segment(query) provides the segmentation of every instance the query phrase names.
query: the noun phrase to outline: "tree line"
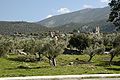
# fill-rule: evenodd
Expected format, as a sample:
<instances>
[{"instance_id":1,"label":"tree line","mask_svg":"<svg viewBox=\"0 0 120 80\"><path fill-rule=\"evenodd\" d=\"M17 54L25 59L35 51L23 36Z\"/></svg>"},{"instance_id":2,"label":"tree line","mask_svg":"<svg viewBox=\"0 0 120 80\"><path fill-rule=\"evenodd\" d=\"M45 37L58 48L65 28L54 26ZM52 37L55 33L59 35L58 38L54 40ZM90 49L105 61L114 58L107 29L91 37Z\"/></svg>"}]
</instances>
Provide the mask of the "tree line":
<instances>
[{"instance_id":1,"label":"tree line","mask_svg":"<svg viewBox=\"0 0 120 80\"><path fill-rule=\"evenodd\" d=\"M55 39L48 36L44 38L39 39L35 38L27 38L17 37L1 35L0 38L0 57L5 57L10 54L18 54L17 50L22 50L24 52L28 55L34 55L36 56L36 60L41 61L42 61L42 57L46 57L49 61L50 65L55 66L56 66L56 57L62 54L66 50L64 49L74 50L78 50L79 52L79 54L75 53L77 55L82 55L86 54L90 56L89 57L88 61L89 63L96 54L100 54L101 55L106 53L104 52L108 52L108 53L111 57L109 64L111 64L112 61L114 57L120 54L120 47L119 49L120 43L120 33L104 34L97 35L89 33L88 34L82 33L78 33L80 34L74 34L70 37L66 36L63 38L59 38L61 39L55 40Z\"/></svg>"}]
</instances>

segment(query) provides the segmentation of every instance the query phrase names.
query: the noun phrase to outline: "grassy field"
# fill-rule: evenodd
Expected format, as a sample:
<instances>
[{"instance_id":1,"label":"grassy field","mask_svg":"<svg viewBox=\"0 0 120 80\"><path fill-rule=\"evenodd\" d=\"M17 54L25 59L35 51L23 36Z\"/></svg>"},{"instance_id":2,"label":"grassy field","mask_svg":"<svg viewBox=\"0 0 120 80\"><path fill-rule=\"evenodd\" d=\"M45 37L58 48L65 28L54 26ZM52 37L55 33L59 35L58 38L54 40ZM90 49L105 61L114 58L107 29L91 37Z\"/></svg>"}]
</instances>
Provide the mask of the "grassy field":
<instances>
[{"instance_id":1,"label":"grassy field","mask_svg":"<svg viewBox=\"0 0 120 80\"><path fill-rule=\"evenodd\" d=\"M41 62L29 62L15 61L14 58L18 57L15 55L11 55L7 58L0 58L0 77L8 77L13 76L11 77L18 76L34 76L51 75L71 75L88 74L101 74L105 73L103 74L116 73L120 73L120 66L119 59L120 61L120 56L114 58L113 62L114 62L112 66L108 66L108 62L110 58L110 56L108 55L97 55L92 59L91 63L88 63L87 61L89 57L90 56L84 55L61 55L57 57L57 66L55 67L51 67L49 64L47 59L43 59L45 60ZM23 66L25 67L20 67Z\"/></svg>"}]
</instances>

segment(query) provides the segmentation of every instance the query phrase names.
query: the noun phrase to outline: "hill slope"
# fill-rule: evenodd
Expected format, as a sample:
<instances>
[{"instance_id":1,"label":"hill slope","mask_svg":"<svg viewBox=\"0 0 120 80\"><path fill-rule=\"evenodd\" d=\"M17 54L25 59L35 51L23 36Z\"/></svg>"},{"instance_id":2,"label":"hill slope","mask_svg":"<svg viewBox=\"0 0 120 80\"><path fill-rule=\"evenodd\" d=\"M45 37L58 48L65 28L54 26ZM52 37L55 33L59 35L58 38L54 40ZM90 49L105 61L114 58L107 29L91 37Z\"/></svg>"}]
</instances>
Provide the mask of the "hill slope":
<instances>
[{"instance_id":1,"label":"hill slope","mask_svg":"<svg viewBox=\"0 0 120 80\"><path fill-rule=\"evenodd\" d=\"M63 25L71 23L79 23L84 24L82 23L86 24L85 23L95 22L96 21L107 20L109 12L110 12L109 7L104 7L106 8L98 8L92 9L88 8L90 9L85 9L78 11L77 11L70 13L59 15L48 18L39 22L36 23L38 23L45 26L50 27L54 27Z\"/></svg>"},{"instance_id":2,"label":"hill slope","mask_svg":"<svg viewBox=\"0 0 120 80\"><path fill-rule=\"evenodd\" d=\"M83 24L79 23L71 23L60 26L52 28L56 30L58 30L64 32L72 32L74 30L79 30L81 32L92 32L98 25L100 28L100 32L106 32L104 33L109 32L114 32L115 28L113 24L111 23L106 22L106 20L100 20L102 21L97 21Z\"/></svg>"},{"instance_id":3,"label":"hill slope","mask_svg":"<svg viewBox=\"0 0 120 80\"><path fill-rule=\"evenodd\" d=\"M77 11L70 13L54 16L50 18L48 18L44 20L37 22L37 25L36 23L20 22L14 22L0 21L0 34L14 34L15 32L24 33L38 33L47 31L52 30L59 30L65 32L69 32L74 30L75 29L79 30L78 29L82 32L86 32L91 31L97 26L100 26L101 31L104 32L113 32L114 30L114 26L110 23L107 22L109 11L110 13L109 7L105 7L105 8L86 9L82 9L84 10ZM45 27L46 26L48 27Z\"/></svg>"},{"instance_id":4,"label":"hill slope","mask_svg":"<svg viewBox=\"0 0 120 80\"><path fill-rule=\"evenodd\" d=\"M14 34L15 32L24 33L30 33L43 32L48 30L48 28L44 26L42 26L39 24L32 23L24 22L10 22L4 21L0 21L0 34Z\"/></svg>"}]
</instances>

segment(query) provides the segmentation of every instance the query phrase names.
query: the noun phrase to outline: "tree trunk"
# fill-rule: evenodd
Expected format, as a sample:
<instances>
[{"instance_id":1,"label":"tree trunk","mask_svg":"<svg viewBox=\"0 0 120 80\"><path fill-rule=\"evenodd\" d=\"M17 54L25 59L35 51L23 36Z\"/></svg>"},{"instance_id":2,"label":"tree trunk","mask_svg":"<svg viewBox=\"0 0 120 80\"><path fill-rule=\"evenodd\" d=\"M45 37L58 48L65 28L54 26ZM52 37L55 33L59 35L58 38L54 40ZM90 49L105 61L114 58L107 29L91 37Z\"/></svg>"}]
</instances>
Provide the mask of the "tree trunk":
<instances>
[{"instance_id":1,"label":"tree trunk","mask_svg":"<svg viewBox=\"0 0 120 80\"><path fill-rule=\"evenodd\" d=\"M56 66L56 59L54 58L50 59L49 58L49 62L50 66Z\"/></svg>"},{"instance_id":2,"label":"tree trunk","mask_svg":"<svg viewBox=\"0 0 120 80\"><path fill-rule=\"evenodd\" d=\"M114 55L111 55L111 58L109 64L110 66L112 63L112 61L114 57Z\"/></svg>"},{"instance_id":3,"label":"tree trunk","mask_svg":"<svg viewBox=\"0 0 120 80\"><path fill-rule=\"evenodd\" d=\"M41 58L41 54L39 54L39 61L41 61L42 57Z\"/></svg>"},{"instance_id":4,"label":"tree trunk","mask_svg":"<svg viewBox=\"0 0 120 80\"><path fill-rule=\"evenodd\" d=\"M49 59L49 62L50 66L53 66L53 63L51 59Z\"/></svg>"},{"instance_id":5,"label":"tree trunk","mask_svg":"<svg viewBox=\"0 0 120 80\"><path fill-rule=\"evenodd\" d=\"M92 60L93 56L90 56L89 60L87 61L90 62Z\"/></svg>"},{"instance_id":6,"label":"tree trunk","mask_svg":"<svg viewBox=\"0 0 120 80\"><path fill-rule=\"evenodd\" d=\"M53 58L52 59L53 66L56 66L56 60L57 59Z\"/></svg>"}]
</instances>

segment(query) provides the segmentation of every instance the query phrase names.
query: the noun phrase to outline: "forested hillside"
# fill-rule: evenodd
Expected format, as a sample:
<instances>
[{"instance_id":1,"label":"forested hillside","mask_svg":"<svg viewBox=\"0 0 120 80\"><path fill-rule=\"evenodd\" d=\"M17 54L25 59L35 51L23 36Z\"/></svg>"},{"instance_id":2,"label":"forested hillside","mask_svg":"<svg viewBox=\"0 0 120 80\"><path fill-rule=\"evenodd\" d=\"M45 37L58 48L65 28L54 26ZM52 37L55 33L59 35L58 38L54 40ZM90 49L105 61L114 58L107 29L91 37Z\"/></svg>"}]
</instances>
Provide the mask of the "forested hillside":
<instances>
[{"instance_id":1,"label":"forested hillside","mask_svg":"<svg viewBox=\"0 0 120 80\"><path fill-rule=\"evenodd\" d=\"M38 33L43 32L48 30L48 28L44 26L41 26L39 23L39 25L34 23L22 22L11 22L1 21L0 24L0 34L13 34L17 32L20 33Z\"/></svg>"},{"instance_id":2,"label":"forested hillside","mask_svg":"<svg viewBox=\"0 0 120 80\"><path fill-rule=\"evenodd\" d=\"M56 27L54 27L55 30L59 30L63 32L70 32L74 30L79 30L81 32L92 32L96 27L100 27L100 31L102 32L106 32L104 33L109 32L114 32L115 30L115 28L113 24L108 22L105 20L100 20L102 21L97 21L84 24L78 23L71 23L60 26Z\"/></svg>"}]
</instances>

